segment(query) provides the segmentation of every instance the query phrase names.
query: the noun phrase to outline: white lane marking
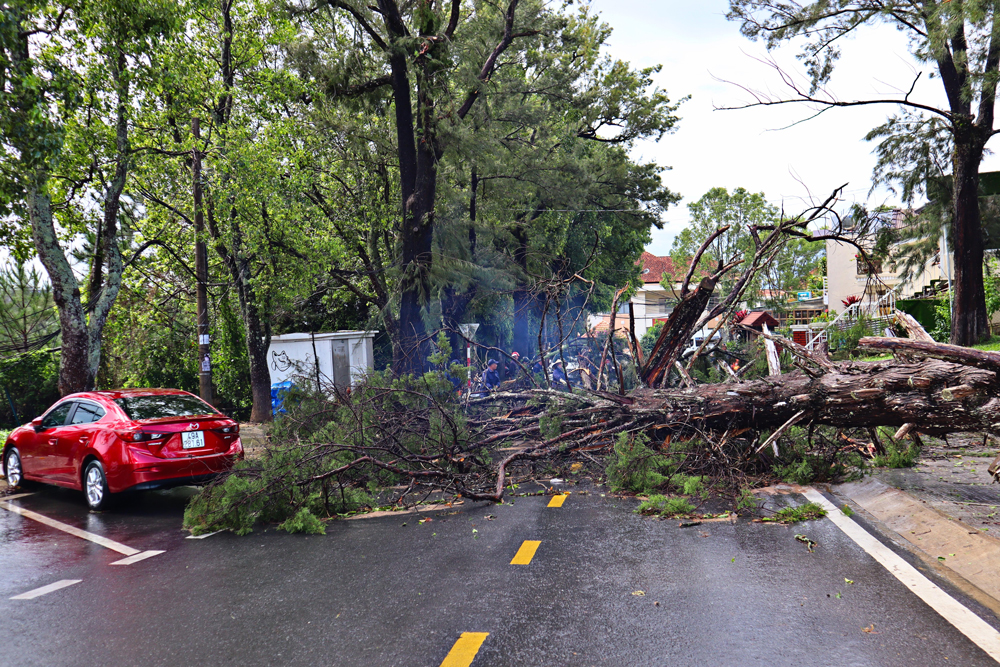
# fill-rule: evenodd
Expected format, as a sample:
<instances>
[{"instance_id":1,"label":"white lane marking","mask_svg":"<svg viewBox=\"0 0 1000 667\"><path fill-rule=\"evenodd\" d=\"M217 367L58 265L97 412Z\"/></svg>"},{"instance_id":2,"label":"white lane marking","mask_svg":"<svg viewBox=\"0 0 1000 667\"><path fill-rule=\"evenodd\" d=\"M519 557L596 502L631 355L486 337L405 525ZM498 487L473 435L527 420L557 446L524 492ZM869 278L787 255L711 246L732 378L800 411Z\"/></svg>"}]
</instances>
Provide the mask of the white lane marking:
<instances>
[{"instance_id":1,"label":"white lane marking","mask_svg":"<svg viewBox=\"0 0 1000 667\"><path fill-rule=\"evenodd\" d=\"M163 553L163 550L148 550L111 563L111 565L129 565Z\"/></svg>"},{"instance_id":2,"label":"white lane marking","mask_svg":"<svg viewBox=\"0 0 1000 667\"><path fill-rule=\"evenodd\" d=\"M224 530L220 530L200 535L190 535L185 538L188 539L195 539L199 540L207 538L220 533L225 531Z\"/></svg>"},{"instance_id":3,"label":"white lane marking","mask_svg":"<svg viewBox=\"0 0 1000 667\"><path fill-rule=\"evenodd\" d=\"M141 552L140 551L114 541L63 523L26 509L8 503L0 500L0 508L4 509L36 521L83 539L90 541L127 556L132 556Z\"/></svg>"},{"instance_id":4,"label":"white lane marking","mask_svg":"<svg viewBox=\"0 0 1000 667\"><path fill-rule=\"evenodd\" d=\"M803 495L809 500L819 504L827 510L829 519L849 537L940 615L996 661L1000 663L1000 633L967 608L921 574L914 568L848 517L815 489L808 489Z\"/></svg>"},{"instance_id":5,"label":"white lane marking","mask_svg":"<svg viewBox=\"0 0 1000 667\"><path fill-rule=\"evenodd\" d=\"M81 582L83 580L61 580L51 584L11 597L10 600L30 600Z\"/></svg>"},{"instance_id":6,"label":"white lane marking","mask_svg":"<svg viewBox=\"0 0 1000 667\"><path fill-rule=\"evenodd\" d=\"M0 500L8 501L33 495L33 491L28 493L23 493L6 496L0 496Z\"/></svg>"}]
</instances>

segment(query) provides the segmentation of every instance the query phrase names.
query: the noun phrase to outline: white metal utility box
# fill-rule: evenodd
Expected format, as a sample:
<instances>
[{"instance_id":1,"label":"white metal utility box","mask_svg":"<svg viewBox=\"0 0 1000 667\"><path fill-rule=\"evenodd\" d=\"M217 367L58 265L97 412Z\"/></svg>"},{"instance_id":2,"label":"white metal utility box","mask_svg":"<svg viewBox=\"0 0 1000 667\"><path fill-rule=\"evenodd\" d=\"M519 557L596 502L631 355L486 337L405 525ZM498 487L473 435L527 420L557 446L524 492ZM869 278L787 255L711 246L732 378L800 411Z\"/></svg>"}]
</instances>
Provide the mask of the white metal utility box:
<instances>
[{"instance_id":1,"label":"white metal utility box","mask_svg":"<svg viewBox=\"0 0 1000 667\"><path fill-rule=\"evenodd\" d=\"M359 383L366 372L373 368L373 339L377 331L340 331L324 333L295 333L272 336L268 352L268 365L272 385L287 380L302 382L307 379L315 383L318 377L321 385L333 385L340 389L346 389Z\"/></svg>"}]
</instances>

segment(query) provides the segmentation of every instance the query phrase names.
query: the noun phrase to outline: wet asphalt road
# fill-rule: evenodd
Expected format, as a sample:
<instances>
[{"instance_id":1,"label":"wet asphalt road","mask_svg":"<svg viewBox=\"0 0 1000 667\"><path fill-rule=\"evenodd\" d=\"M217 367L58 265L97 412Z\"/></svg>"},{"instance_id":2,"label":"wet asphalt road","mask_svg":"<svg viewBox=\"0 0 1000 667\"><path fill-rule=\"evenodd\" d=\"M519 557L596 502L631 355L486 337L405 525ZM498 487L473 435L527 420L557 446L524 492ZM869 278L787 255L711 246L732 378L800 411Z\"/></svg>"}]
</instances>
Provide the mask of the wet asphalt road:
<instances>
[{"instance_id":1,"label":"wet asphalt road","mask_svg":"<svg viewBox=\"0 0 1000 667\"><path fill-rule=\"evenodd\" d=\"M268 530L240 538L226 533L191 541L179 527L187 490L139 495L111 513L89 514L79 494L42 487L11 503L140 550L161 549L164 553L128 566L111 566L122 554L0 509L0 665L305 665L438 667L462 632L489 632L472 666L583 665L629 666L776 665L994 665L990 658L909 591L827 519L789 527L739 521L679 528L676 521L653 521L633 514L637 501L572 494L561 508L549 508L545 497L516 498L512 505L463 504L447 511L333 523L325 536L292 536ZM81 582L30 601L10 597L63 579ZM524 540L541 541L529 565L509 564ZM936 581L995 627L995 618ZM793 537L798 532L819 543L813 554Z\"/></svg>"}]
</instances>

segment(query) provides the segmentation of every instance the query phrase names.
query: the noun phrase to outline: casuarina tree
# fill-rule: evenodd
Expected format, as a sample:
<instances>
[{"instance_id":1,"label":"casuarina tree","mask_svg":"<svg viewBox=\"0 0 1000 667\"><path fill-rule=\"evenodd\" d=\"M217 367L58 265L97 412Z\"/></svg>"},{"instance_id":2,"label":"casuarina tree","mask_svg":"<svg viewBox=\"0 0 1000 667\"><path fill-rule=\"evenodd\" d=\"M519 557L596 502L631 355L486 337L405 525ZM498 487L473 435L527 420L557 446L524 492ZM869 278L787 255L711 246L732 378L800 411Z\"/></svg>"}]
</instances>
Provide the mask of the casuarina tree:
<instances>
[{"instance_id":1,"label":"casuarina tree","mask_svg":"<svg viewBox=\"0 0 1000 667\"><path fill-rule=\"evenodd\" d=\"M801 55L811 81L808 87L798 87L793 76L784 73L783 80L791 86L791 96L783 98L757 93L751 107L801 102L830 108L880 104L897 106L914 123L889 122L893 127L883 126L883 148L893 147L900 164L913 160L913 138L928 145L944 136L953 185L951 221L955 260L954 303L951 343L969 346L989 335L985 303L983 273L984 246L978 198L979 168L987 143L994 133L995 98L1000 67L1000 0L973 2L958 0L850 0L802 2L767 0L730 0L729 18L741 22L743 33L753 39L762 38L770 49L798 39L803 45ZM901 83L897 88L910 91L901 95L864 99L842 100L825 89L847 38L879 24L890 25L908 36L911 53L919 63L928 65L944 89L946 103L938 106L920 101L910 95L917 81ZM911 131L917 121L926 129L932 120L933 137ZM906 189L912 169L895 170Z\"/></svg>"}]
</instances>

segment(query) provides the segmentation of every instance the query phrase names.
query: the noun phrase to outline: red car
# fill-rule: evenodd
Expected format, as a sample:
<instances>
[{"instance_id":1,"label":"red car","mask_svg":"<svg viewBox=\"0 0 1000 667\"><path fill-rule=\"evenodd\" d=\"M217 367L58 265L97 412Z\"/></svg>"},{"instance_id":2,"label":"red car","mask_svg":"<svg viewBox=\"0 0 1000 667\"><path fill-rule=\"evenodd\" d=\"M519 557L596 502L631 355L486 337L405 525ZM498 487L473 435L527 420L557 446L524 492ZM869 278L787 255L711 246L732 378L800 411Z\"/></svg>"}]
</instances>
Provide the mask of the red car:
<instances>
[{"instance_id":1,"label":"red car","mask_svg":"<svg viewBox=\"0 0 1000 667\"><path fill-rule=\"evenodd\" d=\"M111 494L202 483L231 468L235 461L244 458L238 424L190 393L168 389L131 389L77 393L64 397L40 417L12 432L4 445L2 461L4 473L10 486L17 486L24 480L38 481L84 491L89 507L96 510L108 507Z\"/></svg>"}]
</instances>

